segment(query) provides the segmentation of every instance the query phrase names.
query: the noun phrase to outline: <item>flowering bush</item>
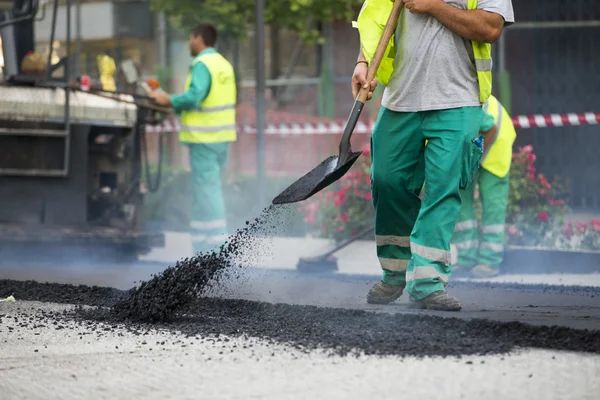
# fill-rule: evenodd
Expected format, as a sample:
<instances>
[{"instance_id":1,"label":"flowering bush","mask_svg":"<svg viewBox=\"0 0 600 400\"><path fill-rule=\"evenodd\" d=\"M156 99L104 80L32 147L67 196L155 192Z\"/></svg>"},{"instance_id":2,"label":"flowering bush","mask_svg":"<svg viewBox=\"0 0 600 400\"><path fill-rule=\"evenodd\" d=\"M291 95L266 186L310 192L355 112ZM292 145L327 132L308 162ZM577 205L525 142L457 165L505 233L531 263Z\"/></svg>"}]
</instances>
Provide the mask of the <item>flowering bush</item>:
<instances>
[{"instance_id":1,"label":"flowering bush","mask_svg":"<svg viewBox=\"0 0 600 400\"><path fill-rule=\"evenodd\" d=\"M509 244L532 246L554 247L556 229L562 224L564 214L568 209L564 200L560 199L566 192L557 177L551 184L543 174L537 174L535 166L536 156L531 145L518 148L518 152L514 154L510 174L510 186L506 220L508 228L507 240Z\"/></svg>"},{"instance_id":2,"label":"flowering bush","mask_svg":"<svg viewBox=\"0 0 600 400\"><path fill-rule=\"evenodd\" d=\"M600 250L600 220L593 220L588 223L568 221L564 224L564 215L569 210L565 200L566 190L557 177L551 182L542 174L538 174L535 167L536 156L531 145L527 145L518 149L513 155L510 177L506 222L507 229L506 242L511 245L573 249L592 249ZM372 223L374 216L370 187L370 149L366 145L363 149L363 155L349 173L342 178L337 185L324 190L300 206L311 234L317 236L342 240L354 234L366 224ZM475 188L475 204L477 216L481 216L481 204L479 200L479 189Z\"/></svg>"},{"instance_id":3,"label":"flowering bush","mask_svg":"<svg viewBox=\"0 0 600 400\"><path fill-rule=\"evenodd\" d=\"M309 232L314 236L332 238L337 241L345 239L351 236L366 225L371 223L374 219L374 209L372 203L370 172L370 147L366 145L362 149L363 153L351 170L341 178L339 182L320 192L299 207L304 213Z\"/></svg>"},{"instance_id":4,"label":"flowering bush","mask_svg":"<svg viewBox=\"0 0 600 400\"><path fill-rule=\"evenodd\" d=\"M600 249L600 220L593 220L589 223L568 221L565 225L563 218L568 209L564 200L560 199L566 192L560 181L556 179L551 183L541 174L536 174L535 163L536 159L532 145L520 147L518 152L513 155L513 161L510 174L510 187L507 214L507 231L506 240L508 244L526 246L533 246L563 249L581 249L596 250Z\"/></svg>"}]
</instances>

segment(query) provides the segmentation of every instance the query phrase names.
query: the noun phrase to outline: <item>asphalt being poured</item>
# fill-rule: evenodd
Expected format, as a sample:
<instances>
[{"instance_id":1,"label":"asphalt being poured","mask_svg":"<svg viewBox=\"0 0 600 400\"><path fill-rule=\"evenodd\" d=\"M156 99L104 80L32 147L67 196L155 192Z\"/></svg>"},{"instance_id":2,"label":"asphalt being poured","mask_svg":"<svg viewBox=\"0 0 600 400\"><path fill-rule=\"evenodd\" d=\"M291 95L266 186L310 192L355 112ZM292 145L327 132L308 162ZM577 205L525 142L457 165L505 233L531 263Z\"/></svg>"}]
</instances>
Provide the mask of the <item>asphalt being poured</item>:
<instances>
[{"instance_id":1,"label":"asphalt being poured","mask_svg":"<svg viewBox=\"0 0 600 400\"><path fill-rule=\"evenodd\" d=\"M149 281L144 281L138 286L133 288L122 298L117 301L111 308L111 312L116 319L138 322L160 323L169 321L188 310L191 304L225 274L232 275L240 267L239 260L248 254L247 250L254 242L257 235L267 233L272 229L277 217L278 208L273 205L263 210L260 216L251 221L246 221L246 227L240 229L223 245L216 251L204 253L179 261L174 265L155 275Z\"/></svg>"}]
</instances>

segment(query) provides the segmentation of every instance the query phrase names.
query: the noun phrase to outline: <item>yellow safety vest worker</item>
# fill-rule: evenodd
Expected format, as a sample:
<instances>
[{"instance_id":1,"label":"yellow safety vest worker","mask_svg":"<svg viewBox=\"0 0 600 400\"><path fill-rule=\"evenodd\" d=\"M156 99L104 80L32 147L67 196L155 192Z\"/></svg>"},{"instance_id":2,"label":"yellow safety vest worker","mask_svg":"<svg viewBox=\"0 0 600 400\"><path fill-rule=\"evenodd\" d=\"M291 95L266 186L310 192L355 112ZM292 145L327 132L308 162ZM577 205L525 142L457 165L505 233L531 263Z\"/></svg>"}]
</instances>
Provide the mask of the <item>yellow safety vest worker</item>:
<instances>
[{"instance_id":1,"label":"yellow safety vest worker","mask_svg":"<svg viewBox=\"0 0 600 400\"><path fill-rule=\"evenodd\" d=\"M231 64L219 53L200 55L194 59L185 84L185 91L190 87L192 77L191 72L196 63L201 62L208 68L211 78L211 86L207 97L198 105L198 109L181 112L181 118L180 141L190 143L203 143L232 142L237 140L236 121L236 86L234 70Z\"/></svg>"},{"instance_id":2,"label":"yellow safety vest worker","mask_svg":"<svg viewBox=\"0 0 600 400\"><path fill-rule=\"evenodd\" d=\"M481 161L481 167L499 178L503 178L508 174L511 165L513 144L516 138L516 131L508 113L499 101L491 94L488 100L483 107L495 119L498 132L493 141L489 143L485 143L485 147L489 147L489 151L484 156Z\"/></svg>"},{"instance_id":3,"label":"yellow safety vest worker","mask_svg":"<svg viewBox=\"0 0 600 400\"><path fill-rule=\"evenodd\" d=\"M370 63L372 59L380 39L393 6L393 0L365 0L358 17L357 20L352 22L352 26L358 29L360 37L361 45L366 61ZM491 44L487 43L472 42L473 49L480 91L480 103L485 103L491 94L492 88L492 67ZM393 63L396 51L394 45L395 41L394 34L388 44L376 76L377 80L383 85L387 85L394 70ZM478 0L468 0L468 10L473 10L477 9Z\"/></svg>"}]
</instances>

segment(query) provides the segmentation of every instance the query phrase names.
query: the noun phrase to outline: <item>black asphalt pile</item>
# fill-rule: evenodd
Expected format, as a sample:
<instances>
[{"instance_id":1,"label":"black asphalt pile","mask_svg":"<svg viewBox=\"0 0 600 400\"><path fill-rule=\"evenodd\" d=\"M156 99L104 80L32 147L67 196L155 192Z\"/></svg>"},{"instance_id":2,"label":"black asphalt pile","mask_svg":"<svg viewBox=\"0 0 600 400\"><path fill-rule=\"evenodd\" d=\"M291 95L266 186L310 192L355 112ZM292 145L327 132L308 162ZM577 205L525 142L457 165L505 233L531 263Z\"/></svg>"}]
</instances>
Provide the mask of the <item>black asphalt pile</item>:
<instances>
[{"instance_id":1,"label":"black asphalt pile","mask_svg":"<svg viewBox=\"0 0 600 400\"><path fill-rule=\"evenodd\" d=\"M24 281L0 280L0 298L5 298L9 296L14 296L20 300L61 303L68 304L96 306L105 307L113 305L126 294L124 292L116 289L103 287L80 285L74 285L50 283L41 283L33 281Z\"/></svg>"},{"instance_id":2,"label":"black asphalt pile","mask_svg":"<svg viewBox=\"0 0 600 400\"><path fill-rule=\"evenodd\" d=\"M225 273L234 275L241 257L248 257L248 251L254 243L257 235L268 233L277 222L277 209L273 206L265 209L255 220L246 222L246 227L237 231L217 252L205 253L180 261L132 289L112 307L112 312L117 319L139 322L147 322L154 323L173 320L179 313L185 312L194 301L206 290L218 282L219 278Z\"/></svg>"},{"instance_id":3,"label":"black asphalt pile","mask_svg":"<svg viewBox=\"0 0 600 400\"><path fill-rule=\"evenodd\" d=\"M507 353L518 348L532 348L600 353L600 332L552 326L534 326L516 322L501 322L479 319L468 320L419 314L390 314L365 311L210 298L203 298L192 303L187 313L171 321L151 324L125 321L107 308L87 310L83 308L74 311L53 313L48 311L35 315L18 315L20 327L26 328L44 325L60 329L77 324L87 329L86 337L100 339L109 332L129 332L144 338L150 333L159 330L173 332L173 342L186 346L194 344L200 338L213 338L214 342L229 342L229 338L243 336L260 338L272 343L286 344L306 352L316 349L324 349L335 355L357 354L407 356L463 356ZM65 285L39 284L37 288L31 283L26 286L31 300L47 299L55 301L64 299ZM97 289L80 285L74 298L81 305L97 303ZM0 295L21 287L18 282L0 281ZM14 295L22 299L18 291ZM120 292L102 289L112 293ZM182 341L182 335L189 339Z\"/></svg>"}]
</instances>

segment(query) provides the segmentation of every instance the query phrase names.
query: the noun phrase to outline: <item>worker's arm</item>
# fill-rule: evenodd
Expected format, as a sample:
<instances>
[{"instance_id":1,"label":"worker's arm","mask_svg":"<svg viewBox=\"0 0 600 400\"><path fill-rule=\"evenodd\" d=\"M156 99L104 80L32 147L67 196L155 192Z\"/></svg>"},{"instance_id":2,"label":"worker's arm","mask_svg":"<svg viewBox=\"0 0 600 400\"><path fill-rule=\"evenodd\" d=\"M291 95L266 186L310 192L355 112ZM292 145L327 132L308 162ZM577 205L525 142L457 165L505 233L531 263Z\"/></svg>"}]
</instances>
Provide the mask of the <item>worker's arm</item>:
<instances>
[{"instance_id":1,"label":"worker's arm","mask_svg":"<svg viewBox=\"0 0 600 400\"><path fill-rule=\"evenodd\" d=\"M184 93L177 95L170 95L169 98L170 104L177 114L187 110L192 110L199 107L201 102L206 98L210 90L211 82L211 77L208 68L201 62L199 62L194 65L190 87Z\"/></svg>"},{"instance_id":2,"label":"worker's arm","mask_svg":"<svg viewBox=\"0 0 600 400\"><path fill-rule=\"evenodd\" d=\"M405 6L411 13L418 14L429 14L439 21L443 25L455 33L468 40L485 43L493 43L497 41L501 34L505 25L504 17L499 13L487 11L479 9L475 10L463 10L440 0L404 0Z\"/></svg>"},{"instance_id":3,"label":"worker's arm","mask_svg":"<svg viewBox=\"0 0 600 400\"><path fill-rule=\"evenodd\" d=\"M361 48L358 55L357 62L352 78L352 89L353 97L356 99L361 88L367 89L369 86L366 79L367 75L368 66L366 62L366 59ZM373 80L366 100L370 100L377 85L377 81Z\"/></svg>"}]
</instances>

